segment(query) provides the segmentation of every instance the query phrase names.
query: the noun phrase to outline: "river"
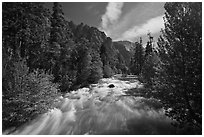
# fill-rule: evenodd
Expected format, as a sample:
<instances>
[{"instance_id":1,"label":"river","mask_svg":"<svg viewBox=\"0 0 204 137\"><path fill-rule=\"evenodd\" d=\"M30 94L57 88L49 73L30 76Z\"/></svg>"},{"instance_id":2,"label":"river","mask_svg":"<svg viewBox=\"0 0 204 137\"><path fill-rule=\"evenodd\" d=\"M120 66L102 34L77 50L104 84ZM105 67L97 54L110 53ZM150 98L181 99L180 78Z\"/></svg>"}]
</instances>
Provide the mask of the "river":
<instances>
[{"instance_id":1,"label":"river","mask_svg":"<svg viewBox=\"0 0 204 137\"><path fill-rule=\"evenodd\" d=\"M176 129L171 124L172 121L164 115L164 110L158 105L154 105L158 103L153 99L147 99L141 96L132 96L126 93L132 89L138 89L143 88L143 85L137 80L135 76L128 76L123 79L119 75L114 77L101 79L97 84L93 84L88 87L79 89L70 93L65 94L64 97L59 97L58 102L55 106L55 108L31 121L32 122L27 123L11 134L30 135L35 135L37 134L46 135L50 134L55 135L60 135L71 134L78 135L89 134L102 135L107 134L111 135L120 134L138 134L142 135L147 134L176 134ZM115 87L111 88L107 87L112 83Z\"/></svg>"}]
</instances>

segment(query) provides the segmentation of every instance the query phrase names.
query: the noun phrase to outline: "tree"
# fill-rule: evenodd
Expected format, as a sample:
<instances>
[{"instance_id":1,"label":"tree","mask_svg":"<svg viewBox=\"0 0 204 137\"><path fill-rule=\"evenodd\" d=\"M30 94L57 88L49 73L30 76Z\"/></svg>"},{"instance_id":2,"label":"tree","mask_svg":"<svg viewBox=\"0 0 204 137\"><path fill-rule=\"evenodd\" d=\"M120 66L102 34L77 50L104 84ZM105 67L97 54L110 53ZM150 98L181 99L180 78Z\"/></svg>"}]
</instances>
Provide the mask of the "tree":
<instances>
[{"instance_id":1,"label":"tree","mask_svg":"<svg viewBox=\"0 0 204 137\"><path fill-rule=\"evenodd\" d=\"M92 49L91 56L92 58L91 63L91 67L90 65L91 69L90 72L91 72L88 80L90 84L91 83L97 83L99 79L100 80L103 76L103 68L102 70L103 65L101 61L100 55L96 50Z\"/></svg>"},{"instance_id":2,"label":"tree","mask_svg":"<svg viewBox=\"0 0 204 137\"><path fill-rule=\"evenodd\" d=\"M156 74L156 68L158 64L160 59L159 58L157 55L157 54L153 40L153 37L149 34L151 33L148 33L149 37L149 41L148 41L146 46L144 60L141 72L142 79L145 84L147 84L144 86L149 87L151 87L153 83L153 80Z\"/></svg>"},{"instance_id":3,"label":"tree","mask_svg":"<svg viewBox=\"0 0 204 137\"><path fill-rule=\"evenodd\" d=\"M42 63L42 59L43 51L47 44L48 44L48 40L49 20L49 14L48 10L43 7L42 3L23 2L13 3L15 2L11 3L4 2L2 8L2 17L3 22L2 26L3 34L3 42L2 44L4 47L12 57L17 59L20 58L26 58L28 66L32 69L37 67L41 67Z\"/></svg>"},{"instance_id":4,"label":"tree","mask_svg":"<svg viewBox=\"0 0 204 137\"><path fill-rule=\"evenodd\" d=\"M145 51L145 57L149 55L153 50L153 36L152 38L150 31L147 35L149 36L149 41L147 43Z\"/></svg>"},{"instance_id":5,"label":"tree","mask_svg":"<svg viewBox=\"0 0 204 137\"><path fill-rule=\"evenodd\" d=\"M113 72L111 68L109 67L111 66L105 65L103 68L103 70L104 78L108 78L112 76L113 74Z\"/></svg>"},{"instance_id":6,"label":"tree","mask_svg":"<svg viewBox=\"0 0 204 137\"><path fill-rule=\"evenodd\" d=\"M166 114L177 121L180 125L188 124L194 127L196 126L201 127L202 123L202 3L166 3L164 7L166 11L164 20L165 22L165 29L162 31L163 35L159 38L158 45L159 46L158 55L160 59L160 62L157 68L157 74L155 77L154 87L157 91L157 98L161 99L166 109Z\"/></svg>"},{"instance_id":7,"label":"tree","mask_svg":"<svg viewBox=\"0 0 204 137\"><path fill-rule=\"evenodd\" d=\"M106 76L108 77L112 76L114 74L113 69L116 65L117 55L113 48L113 46L112 39L109 37L107 37L107 38L102 45L100 51L101 60L103 64L103 69L105 78ZM107 73L109 75L106 75L106 71Z\"/></svg>"},{"instance_id":8,"label":"tree","mask_svg":"<svg viewBox=\"0 0 204 137\"><path fill-rule=\"evenodd\" d=\"M48 66L51 66L51 70L55 77L57 82L59 79L59 72L60 66L59 62L61 54L61 52L66 41L65 25L64 14L62 10L62 8L60 4L56 2L54 2L53 11L53 13L51 17L51 23L50 40L49 39L50 44L48 49L49 55L48 53L49 59L50 60L52 60L51 65Z\"/></svg>"},{"instance_id":9,"label":"tree","mask_svg":"<svg viewBox=\"0 0 204 137\"><path fill-rule=\"evenodd\" d=\"M78 83L82 83L87 82L89 76L91 72L91 66L90 68L92 58L90 54L90 50L89 49L85 49L81 55L79 67L80 69L78 71L79 74L78 79Z\"/></svg>"},{"instance_id":10,"label":"tree","mask_svg":"<svg viewBox=\"0 0 204 137\"><path fill-rule=\"evenodd\" d=\"M125 73L129 70L126 70L126 66L124 57L120 54L122 53L118 53L117 55L118 57L117 61L116 68L118 72L116 73ZM107 71L107 68L106 69Z\"/></svg>"},{"instance_id":11,"label":"tree","mask_svg":"<svg viewBox=\"0 0 204 137\"><path fill-rule=\"evenodd\" d=\"M59 3L55 2L54 1L53 12L51 18L51 23L50 40L49 42L50 44L47 51L47 56L46 56L49 63L49 68L54 76L55 78L54 82L59 82L60 84L61 92L66 91L71 87L72 83L71 81L74 81L75 77L75 75L73 75L68 71L72 71L70 67L71 63L71 57L72 51L75 46L75 44L72 38L70 37L73 37L73 33L69 27L69 22L65 20L63 10L62 12L62 7Z\"/></svg>"},{"instance_id":12,"label":"tree","mask_svg":"<svg viewBox=\"0 0 204 137\"><path fill-rule=\"evenodd\" d=\"M53 13L51 17L51 25L50 42L51 44L56 43L58 43L61 48L63 48L64 44L68 43L67 42L67 38L68 39L70 35L69 33L69 29L68 22L65 20L63 10L62 12L62 7L58 2L54 2L53 11ZM52 45L50 46L55 46L53 45Z\"/></svg>"},{"instance_id":13,"label":"tree","mask_svg":"<svg viewBox=\"0 0 204 137\"><path fill-rule=\"evenodd\" d=\"M17 127L23 123L27 122L35 117L39 114L46 112L47 110L51 108L53 101L58 95L58 85L53 83L52 84L53 77L42 70L35 68L43 68L42 65L46 63L43 60L44 50L48 44L49 32L49 25L50 27L49 19L50 15L48 10L44 8L42 3L22 2L16 2L9 3L5 2L2 6L2 14L3 18L2 27L2 31L3 35L2 40L2 60L3 64L2 85L2 112L3 130L7 128L13 127Z\"/></svg>"},{"instance_id":14,"label":"tree","mask_svg":"<svg viewBox=\"0 0 204 137\"><path fill-rule=\"evenodd\" d=\"M80 42L79 40L76 48L75 51L75 52L72 57L74 62L72 63L75 63L74 67L77 71L77 79L75 85L87 85L88 83L88 81L87 81L91 72L91 60L92 60L90 44L85 38L82 38Z\"/></svg>"},{"instance_id":15,"label":"tree","mask_svg":"<svg viewBox=\"0 0 204 137\"><path fill-rule=\"evenodd\" d=\"M131 62L132 62L131 66L131 70L133 74L138 75L141 73L143 64L144 62L144 54L142 44L142 40L140 37L140 43L136 42L135 43L135 52Z\"/></svg>"}]
</instances>

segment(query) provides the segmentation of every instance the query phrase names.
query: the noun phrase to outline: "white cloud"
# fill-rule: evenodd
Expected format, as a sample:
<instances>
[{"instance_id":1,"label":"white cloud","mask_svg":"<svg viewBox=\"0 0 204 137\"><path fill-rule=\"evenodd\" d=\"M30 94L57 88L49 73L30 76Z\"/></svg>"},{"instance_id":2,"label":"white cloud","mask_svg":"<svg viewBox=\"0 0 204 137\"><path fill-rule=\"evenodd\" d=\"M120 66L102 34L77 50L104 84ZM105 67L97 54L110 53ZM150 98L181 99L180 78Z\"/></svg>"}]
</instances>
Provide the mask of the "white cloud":
<instances>
[{"instance_id":1,"label":"white cloud","mask_svg":"<svg viewBox=\"0 0 204 137\"><path fill-rule=\"evenodd\" d=\"M108 28L112 25L116 24L121 15L122 12L123 2L109 2L106 8L106 11L104 15L103 13L101 20L102 18L102 20L101 24L100 29L104 31L108 34L109 30L108 32Z\"/></svg>"},{"instance_id":2,"label":"white cloud","mask_svg":"<svg viewBox=\"0 0 204 137\"><path fill-rule=\"evenodd\" d=\"M163 29L164 27L163 14L162 16L158 16L154 18L150 19L143 24L134 26L129 29L123 33L121 37L117 39L120 40L127 40L134 41L135 38L139 36L146 35L148 32L149 31L152 33L156 33L160 31L162 27Z\"/></svg>"}]
</instances>

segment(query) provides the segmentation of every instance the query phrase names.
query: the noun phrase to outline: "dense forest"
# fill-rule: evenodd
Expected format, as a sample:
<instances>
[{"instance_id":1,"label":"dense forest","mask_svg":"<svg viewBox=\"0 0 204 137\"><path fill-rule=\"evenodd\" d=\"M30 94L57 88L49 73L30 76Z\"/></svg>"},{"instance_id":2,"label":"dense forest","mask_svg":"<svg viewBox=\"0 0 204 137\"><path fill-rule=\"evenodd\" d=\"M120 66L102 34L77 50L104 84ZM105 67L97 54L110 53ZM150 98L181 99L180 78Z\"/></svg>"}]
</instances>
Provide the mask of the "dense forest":
<instances>
[{"instance_id":1,"label":"dense forest","mask_svg":"<svg viewBox=\"0 0 204 137\"><path fill-rule=\"evenodd\" d=\"M45 8L42 3L23 2L15 3L2 2L2 108L2 112L3 130L13 127L17 127L52 108L52 105L57 97L70 91L96 83L102 78L108 78L116 74L123 74L124 76L130 74L137 75L139 80L146 85L145 96L158 99L163 105L167 115L178 122L174 125L181 127L187 124L193 127L201 127L202 123L202 3L166 3L164 7L165 9L165 15L164 20L165 24L165 28L161 30L162 34L156 43L153 42L153 36L149 35L149 40L144 48L141 37L139 42L132 43L127 41L121 41L115 42L103 32L95 28L82 23L78 25L74 24L72 21L66 20L60 3L54 3L52 12Z\"/></svg>"}]
</instances>

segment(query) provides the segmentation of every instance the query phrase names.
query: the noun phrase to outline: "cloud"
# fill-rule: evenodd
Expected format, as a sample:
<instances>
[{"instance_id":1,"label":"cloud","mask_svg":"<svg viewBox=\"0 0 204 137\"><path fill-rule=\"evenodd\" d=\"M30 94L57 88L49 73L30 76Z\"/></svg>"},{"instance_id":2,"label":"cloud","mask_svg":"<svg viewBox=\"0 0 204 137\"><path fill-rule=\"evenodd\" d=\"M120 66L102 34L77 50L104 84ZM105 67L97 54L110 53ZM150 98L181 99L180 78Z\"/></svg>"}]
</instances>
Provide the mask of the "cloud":
<instances>
[{"instance_id":1,"label":"cloud","mask_svg":"<svg viewBox=\"0 0 204 137\"><path fill-rule=\"evenodd\" d=\"M146 35L148 32L149 31L152 33L157 33L162 29L160 28L164 28L164 24L163 17L165 15L160 15L162 16L158 16L150 19L144 23L143 24L134 26L129 29L123 33L121 37L118 38L118 40L127 40L134 41L135 38L139 36Z\"/></svg>"},{"instance_id":2,"label":"cloud","mask_svg":"<svg viewBox=\"0 0 204 137\"><path fill-rule=\"evenodd\" d=\"M158 16L164 15L165 9L164 11L163 5L164 7L164 3L146 2L132 2L128 3L123 2L119 8L113 8L118 10L117 11L113 13L114 9L113 11L112 8L117 6L111 6L110 2L106 8L106 12L101 17L101 21L99 26L98 29L105 32L107 36L111 37L114 41L119 40L126 40L135 41L136 39L135 40L136 36L138 38L140 34L146 35L148 31L155 32L158 30L158 35L161 27L162 29L163 25L163 21L161 16L161 18ZM117 14L113 17L109 16L109 14ZM115 4L119 4L117 3L112 3ZM150 23L152 22L153 24Z\"/></svg>"},{"instance_id":3,"label":"cloud","mask_svg":"<svg viewBox=\"0 0 204 137\"><path fill-rule=\"evenodd\" d=\"M109 31L108 32L108 28L111 26L117 23L117 22L120 17L122 12L123 2L109 2L106 8L106 10L105 14L103 14L101 18L102 20L100 27L100 29L106 32L107 34Z\"/></svg>"}]
</instances>

